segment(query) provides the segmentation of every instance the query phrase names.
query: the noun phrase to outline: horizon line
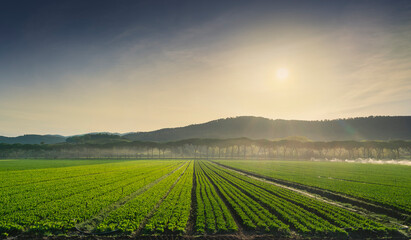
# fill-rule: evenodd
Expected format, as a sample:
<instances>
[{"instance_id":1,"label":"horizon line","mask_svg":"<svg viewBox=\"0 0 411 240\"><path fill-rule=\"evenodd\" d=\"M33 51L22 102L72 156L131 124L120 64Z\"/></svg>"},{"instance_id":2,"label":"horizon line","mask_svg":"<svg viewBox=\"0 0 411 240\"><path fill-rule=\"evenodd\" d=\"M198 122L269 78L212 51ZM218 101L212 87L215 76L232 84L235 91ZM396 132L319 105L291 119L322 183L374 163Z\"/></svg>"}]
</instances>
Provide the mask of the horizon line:
<instances>
[{"instance_id":1,"label":"horizon line","mask_svg":"<svg viewBox=\"0 0 411 240\"><path fill-rule=\"evenodd\" d=\"M348 117L344 118L324 119L311 120L305 119L289 119L277 118L275 119L266 117L249 115L240 115L240 116L220 118L203 122L198 123L194 123L182 126L169 127L165 127L152 130L138 131L130 131L121 133L114 131L115 132L105 131L95 131L91 132L74 134L70 135L63 135L56 133L55 134L51 133L43 134L31 133L27 133L19 135L9 136L4 135L0 135L0 137L5 137L12 138L21 137L29 135L44 136L55 136L68 137L92 134L107 133L117 135L124 135L134 133L154 132L167 129L180 128L188 127L189 126L205 124L211 122L220 120L224 120L232 118L232 119L244 117L264 118L265 119L275 121L279 120L288 121L296 121L315 122L344 120L358 119L363 118L389 117L411 117L411 115L372 115L366 116Z\"/></svg>"}]
</instances>

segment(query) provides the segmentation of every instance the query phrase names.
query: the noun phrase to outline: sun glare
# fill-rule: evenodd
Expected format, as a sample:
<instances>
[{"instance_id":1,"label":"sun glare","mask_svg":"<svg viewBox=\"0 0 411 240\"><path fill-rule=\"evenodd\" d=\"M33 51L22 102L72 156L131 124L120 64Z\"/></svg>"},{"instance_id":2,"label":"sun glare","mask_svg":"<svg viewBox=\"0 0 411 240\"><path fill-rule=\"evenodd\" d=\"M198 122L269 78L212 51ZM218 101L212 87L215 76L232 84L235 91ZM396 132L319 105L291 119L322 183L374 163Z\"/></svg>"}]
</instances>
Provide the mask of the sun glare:
<instances>
[{"instance_id":1,"label":"sun glare","mask_svg":"<svg viewBox=\"0 0 411 240\"><path fill-rule=\"evenodd\" d=\"M282 80L284 80L288 78L289 74L289 73L288 69L284 68L279 68L278 70L277 68L276 75L277 79Z\"/></svg>"}]
</instances>

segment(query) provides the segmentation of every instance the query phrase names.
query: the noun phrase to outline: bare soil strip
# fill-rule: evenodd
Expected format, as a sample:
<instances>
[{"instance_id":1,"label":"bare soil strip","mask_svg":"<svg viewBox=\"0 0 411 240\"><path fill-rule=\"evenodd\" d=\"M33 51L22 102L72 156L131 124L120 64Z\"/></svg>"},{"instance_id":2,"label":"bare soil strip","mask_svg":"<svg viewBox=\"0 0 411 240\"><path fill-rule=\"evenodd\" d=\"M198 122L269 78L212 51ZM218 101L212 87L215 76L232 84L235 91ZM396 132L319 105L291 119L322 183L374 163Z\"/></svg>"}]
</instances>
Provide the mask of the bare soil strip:
<instances>
[{"instance_id":1,"label":"bare soil strip","mask_svg":"<svg viewBox=\"0 0 411 240\"><path fill-rule=\"evenodd\" d=\"M123 198L116 202L115 202L101 210L101 211L90 219L87 220L81 223L77 224L76 228L81 232L88 234L90 234L100 222L104 220L110 213L111 212L117 209L146 191L162 180L176 171L182 167L185 163L184 161L179 167L157 179L154 181L146 185L129 195Z\"/></svg>"},{"instance_id":2,"label":"bare soil strip","mask_svg":"<svg viewBox=\"0 0 411 240\"><path fill-rule=\"evenodd\" d=\"M196 211L197 207L196 188L197 188L196 175L195 163L193 161L193 185L191 195L191 204L190 213L186 228L186 233L187 235L191 235L194 234L195 230L194 230L196 222Z\"/></svg>"},{"instance_id":3,"label":"bare soil strip","mask_svg":"<svg viewBox=\"0 0 411 240\"><path fill-rule=\"evenodd\" d=\"M254 173L228 166L213 161L211 162L215 164L226 169L228 169L252 178L258 180L270 183L275 185L281 187L294 191L309 197L317 199L324 202L348 209L348 210L355 211L354 209L348 208L342 205L334 202L337 201L343 203L348 203L354 206L360 207L365 209L371 212L382 214L392 217L401 221L406 219L409 216L405 213L401 212L396 209L387 207L387 206L369 202L350 196L348 196L326 190L293 182L282 180L260 175ZM323 199L323 197L329 199L330 201ZM321 198L317 197L314 194L321 196Z\"/></svg>"}]
</instances>

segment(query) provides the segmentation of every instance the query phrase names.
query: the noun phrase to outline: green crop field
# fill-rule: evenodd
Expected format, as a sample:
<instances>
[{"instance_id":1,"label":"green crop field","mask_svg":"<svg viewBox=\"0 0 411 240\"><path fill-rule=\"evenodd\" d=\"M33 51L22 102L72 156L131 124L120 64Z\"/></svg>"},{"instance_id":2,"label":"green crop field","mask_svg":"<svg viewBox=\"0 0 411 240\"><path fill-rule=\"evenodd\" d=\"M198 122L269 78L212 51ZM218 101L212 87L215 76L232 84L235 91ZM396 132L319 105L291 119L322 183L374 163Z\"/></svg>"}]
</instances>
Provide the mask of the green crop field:
<instances>
[{"instance_id":1,"label":"green crop field","mask_svg":"<svg viewBox=\"0 0 411 240\"><path fill-rule=\"evenodd\" d=\"M219 160L218 163L239 169L274 178L296 182L350 195L397 208L410 214L411 212L411 167L402 165L349 163L345 162L321 162L299 161L280 161L258 160L251 161L235 160Z\"/></svg>"},{"instance_id":2,"label":"green crop field","mask_svg":"<svg viewBox=\"0 0 411 240\"><path fill-rule=\"evenodd\" d=\"M381 238L393 236L402 238L396 226L329 202L320 200L277 185L230 170L210 161L199 160L26 160L1 160L0 165L0 233L2 237L11 236L47 236L60 235L107 234L119 237L126 235L168 235L191 236L196 235L237 236L266 234L285 238L298 238L305 237L330 238L365 237ZM396 168L381 166L379 173L373 174L369 169L369 178L363 174L366 168L349 168L337 163L334 176L331 170L321 165L321 180L330 176L360 181L389 185L393 188L406 188L401 194L410 195L409 183L405 182L409 177L401 167ZM275 177L282 172L282 178L298 182L303 181L297 172L290 172L291 166L286 167L288 162L277 162L278 166L282 166L283 170L275 171L274 163L259 161L218 161L220 163ZM308 162L290 162L296 166L296 171L307 170L307 177L314 174L316 163ZM377 174L386 174L386 179L380 179ZM396 172L398 177L390 176L390 171ZM362 171L362 175L354 178L357 171ZM366 188L355 188L357 193ZM395 183L395 179L404 181ZM409 207L409 203L400 206ZM360 183L366 186L371 184Z\"/></svg>"}]
</instances>

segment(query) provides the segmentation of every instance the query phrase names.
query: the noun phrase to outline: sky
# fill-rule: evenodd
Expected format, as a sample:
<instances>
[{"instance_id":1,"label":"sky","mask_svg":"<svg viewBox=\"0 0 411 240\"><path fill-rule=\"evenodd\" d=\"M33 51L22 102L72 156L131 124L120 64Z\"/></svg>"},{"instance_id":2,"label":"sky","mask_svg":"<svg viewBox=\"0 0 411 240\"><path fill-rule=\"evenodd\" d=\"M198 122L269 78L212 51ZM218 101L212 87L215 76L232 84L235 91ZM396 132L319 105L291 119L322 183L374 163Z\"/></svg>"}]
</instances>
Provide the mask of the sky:
<instances>
[{"instance_id":1,"label":"sky","mask_svg":"<svg viewBox=\"0 0 411 240\"><path fill-rule=\"evenodd\" d=\"M411 115L411 1L358 1L262 1L223 0L213 1L131 1L81 0L37 1L5 0L0 3L0 135L11 136L26 134L52 134L71 135L92 132L115 132L119 133L154 130L167 127L175 127L204 122L220 118L240 116L259 116L275 119L317 120L378 115Z\"/></svg>"}]
</instances>

